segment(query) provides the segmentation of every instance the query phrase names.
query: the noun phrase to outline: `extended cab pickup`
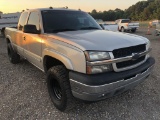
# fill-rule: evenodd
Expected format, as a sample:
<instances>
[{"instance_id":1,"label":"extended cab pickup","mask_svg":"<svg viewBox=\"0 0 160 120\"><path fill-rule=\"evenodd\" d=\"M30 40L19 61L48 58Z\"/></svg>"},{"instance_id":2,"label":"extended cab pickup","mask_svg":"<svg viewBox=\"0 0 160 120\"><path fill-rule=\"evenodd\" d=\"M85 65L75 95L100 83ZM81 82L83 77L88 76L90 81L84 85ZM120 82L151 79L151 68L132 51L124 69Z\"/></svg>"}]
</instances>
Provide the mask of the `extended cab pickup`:
<instances>
[{"instance_id":1,"label":"extended cab pickup","mask_svg":"<svg viewBox=\"0 0 160 120\"><path fill-rule=\"evenodd\" d=\"M139 27L139 23L134 23L130 21L132 20L126 19L118 19L120 20L116 20L116 22L118 25L118 27L119 31L123 32L127 31L136 32L136 31Z\"/></svg>"},{"instance_id":2,"label":"extended cab pickup","mask_svg":"<svg viewBox=\"0 0 160 120\"><path fill-rule=\"evenodd\" d=\"M7 27L5 32L6 36L8 54L10 62L14 64L19 63L21 58L25 58L26 59L38 68L47 74L47 84L50 97L55 106L61 111L68 110L73 107L76 100L73 98L77 98L86 101L97 101L116 95L133 88L137 85L145 80L150 74L154 66L155 60L151 57L149 53L151 50L150 45L150 41L146 38L140 36L134 35L103 30L90 15L82 11L71 10L67 9L48 9L37 9L24 11L21 15L17 29Z\"/></svg>"}]
</instances>

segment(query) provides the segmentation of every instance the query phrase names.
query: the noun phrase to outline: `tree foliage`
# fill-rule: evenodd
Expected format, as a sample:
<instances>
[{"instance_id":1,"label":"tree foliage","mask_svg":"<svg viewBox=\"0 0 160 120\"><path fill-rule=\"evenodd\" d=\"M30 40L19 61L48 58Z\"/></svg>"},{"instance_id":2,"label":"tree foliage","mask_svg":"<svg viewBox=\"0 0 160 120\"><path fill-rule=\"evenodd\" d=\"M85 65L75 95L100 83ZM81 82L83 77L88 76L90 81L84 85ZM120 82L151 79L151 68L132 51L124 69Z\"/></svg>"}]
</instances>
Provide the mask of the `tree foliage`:
<instances>
[{"instance_id":1,"label":"tree foliage","mask_svg":"<svg viewBox=\"0 0 160 120\"><path fill-rule=\"evenodd\" d=\"M100 10L98 13L96 9L92 10L90 14L96 19L101 19L105 21L113 21L117 19L124 18L130 18L132 20L140 21L156 19L160 19L160 0L148 0L146 1L141 1L137 3L136 4L131 6L127 9L126 10L122 10L117 8L114 10L110 10L101 12Z\"/></svg>"}]
</instances>

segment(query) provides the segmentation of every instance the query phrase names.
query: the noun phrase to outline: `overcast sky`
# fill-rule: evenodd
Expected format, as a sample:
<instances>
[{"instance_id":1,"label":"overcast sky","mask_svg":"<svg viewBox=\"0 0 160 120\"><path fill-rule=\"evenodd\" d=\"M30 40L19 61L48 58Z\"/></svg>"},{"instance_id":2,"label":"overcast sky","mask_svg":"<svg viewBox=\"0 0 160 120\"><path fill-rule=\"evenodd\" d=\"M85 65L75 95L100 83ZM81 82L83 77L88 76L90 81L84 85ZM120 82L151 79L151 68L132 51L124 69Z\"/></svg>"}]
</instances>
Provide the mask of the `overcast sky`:
<instances>
[{"instance_id":1,"label":"overcast sky","mask_svg":"<svg viewBox=\"0 0 160 120\"><path fill-rule=\"evenodd\" d=\"M67 6L72 9L79 9L79 8L84 11L89 12L95 9L98 11L102 11L112 9L118 8L123 9L123 10L136 3L139 1L146 1L144 0L0 0L0 11L4 12L5 13L18 12L16 11L22 12L20 11L27 9L40 8L51 7L49 6L56 7L63 7Z\"/></svg>"}]
</instances>

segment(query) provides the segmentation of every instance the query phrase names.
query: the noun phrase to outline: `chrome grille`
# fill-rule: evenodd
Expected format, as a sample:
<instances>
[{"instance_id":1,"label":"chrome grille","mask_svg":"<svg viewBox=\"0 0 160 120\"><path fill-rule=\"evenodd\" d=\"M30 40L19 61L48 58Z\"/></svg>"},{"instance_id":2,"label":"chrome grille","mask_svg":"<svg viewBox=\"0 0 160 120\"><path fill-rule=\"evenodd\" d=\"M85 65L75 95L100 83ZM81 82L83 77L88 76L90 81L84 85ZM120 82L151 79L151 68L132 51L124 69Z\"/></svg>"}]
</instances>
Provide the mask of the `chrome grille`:
<instances>
[{"instance_id":1,"label":"chrome grille","mask_svg":"<svg viewBox=\"0 0 160 120\"><path fill-rule=\"evenodd\" d=\"M131 53L140 53L145 51L146 49L146 45L145 44L134 46L123 48L113 50L114 59L115 58L119 58L129 56L133 54Z\"/></svg>"},{"instance_id":2,"label":"chrome grille","mask_svg":"<svg viewBox=\"0 0 160 120\"><path fill-rule=\"evenodd\" d=\"M142 45L132 46L130 47L117 49L113 50L114 59L115 58L120 58L128 56L132 56L133 53L140 53L146 51L146 45L144 44L140 44ZM136 60L130 60L122 62L116 63L117 70L118 69L125 68L131 66L132 66L141 62L145 60L145 56L143 56L141 57Z\"/></svg>"},{"instance_id":3,"label":"chrome grille","mask_svg":"<svg viewBox=\"0 0 160 120\"><path fill-rule=\"evenodd\" d=\"M118 69L130 66L134 65L144 60L145 60L145 56L143 56L138 59L133 61L133 60L126 61L117 63L116 65Z\"/></svg>"}]
</instances>

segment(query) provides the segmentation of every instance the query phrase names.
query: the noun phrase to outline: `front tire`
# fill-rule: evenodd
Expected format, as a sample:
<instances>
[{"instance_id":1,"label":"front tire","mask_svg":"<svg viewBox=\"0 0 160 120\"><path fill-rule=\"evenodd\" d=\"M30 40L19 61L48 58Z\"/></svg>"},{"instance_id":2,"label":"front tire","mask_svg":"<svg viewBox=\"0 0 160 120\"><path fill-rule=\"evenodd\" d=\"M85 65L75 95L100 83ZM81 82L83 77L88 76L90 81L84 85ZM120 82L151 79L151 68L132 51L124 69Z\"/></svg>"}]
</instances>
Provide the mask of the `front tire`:
<instances>
[{"instance_id":1,"label":"front tire","mask_svg":"<svg viewBox=\"0 0 160 120\"><path fill-rule=\"evenodd\" d=\"M17 54L13 49L11 43L8 43L7 45L7 49L9 60L12 64L16 64L20 62L20 55Z\"/></svg>"},{"instance_id":2,"label":"front tire","mask_svg":"<svg viewBox=\"0 0 160 120\"><path fill-rule=\"evenodd\" d=\"M47 73L47 85L49 94L52 101L55 107L61 111L67 111L71 109L75 106L74 104L74 100L75 100L71 92L70 84L69 81L68 72L66 68L62 65L59 65L55 66L49 69L49 71Z\"/></svg>"}]
</instances>

